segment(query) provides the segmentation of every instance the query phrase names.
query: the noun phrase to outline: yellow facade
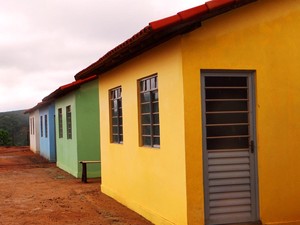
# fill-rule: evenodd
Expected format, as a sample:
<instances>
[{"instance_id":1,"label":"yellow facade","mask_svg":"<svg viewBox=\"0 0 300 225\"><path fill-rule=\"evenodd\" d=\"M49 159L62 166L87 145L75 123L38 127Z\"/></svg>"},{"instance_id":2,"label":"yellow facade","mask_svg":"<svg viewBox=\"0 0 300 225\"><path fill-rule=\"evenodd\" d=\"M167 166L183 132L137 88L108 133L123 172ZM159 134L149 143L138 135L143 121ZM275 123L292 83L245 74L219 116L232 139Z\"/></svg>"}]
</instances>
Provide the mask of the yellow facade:
<instances>
[{"instance_id":1,"label":"yellow facade","mask_svg":"<svg viewBox=\"0 0 300 225\"><path fill-rule=\"evenodd\" d=\"M102 180L101 190L144 216L157 224L186 224L187 219L186 190L185 182L186 178L185 163L185 155L183 94L180 45L179 39L175 39L160 48L154 49L105 74L100 76L100 112L101 136ZM158 74L160 122L161 144L159 149L143 147L139 145L138 101L137 80L156 73ZM123 124L124 144L116 144L110 143L109 119L109 89L122 86ZM174 100L169 99L170 94Z\"/></svg>"},{"instance_id":2,"label":"yellow facade","mask_svg":"<svg viewBox=\"0 0 300 225\"><path fill-rule=\"evenodd\" d=\"M201 107L199 94L190 99L193 93L199 93L200 87L200 69L249 70L256 70L256 129L258 144L258 177L259 209L261 221L265 224L280 224L290 222L300 223L300 178L299 165L296 161L300 158L299 146L300 124L300 65L299 61L300 55L300 2L291 0L284 1L271 0L267 1L259 1L208 20L202 24L201 28L186 35L182 38L185 109L185 119L186 139L188 200L188 212L191 224L198 224L194 211L198 205L200 214L202 211L201 206L203 192L194 181L195 177L201 177L201 163L192 163L193 161L202 162L201 155L197 146L202 146L201 129L190 124L201 124Z\"/></svg>"},{"instance_id":3,"label":"yellow facade","mask_svg":"<svg viewBox=\"0 0 300 225\"><path fill-rule=\"evenodd\" d=\"M261 0L223 14L205 21L199 29L171 40L101 75L99 80L102 175L102 191L139 213L156 224L198 225L204 223L204 197L203 184L201 96L200 69L237 70L255 70L256 106L256 121L255 125L258 144L257 149L258 170L259 218L265 224L300 224L300 165L297 161L300 157L300 62L300 2L296 0ZM161 149L146 148L139 145L138 93L137 80L158 73ZM110 144L109 99L109 90L122 85L124 144Z\"/></svg>"}]
</instances>

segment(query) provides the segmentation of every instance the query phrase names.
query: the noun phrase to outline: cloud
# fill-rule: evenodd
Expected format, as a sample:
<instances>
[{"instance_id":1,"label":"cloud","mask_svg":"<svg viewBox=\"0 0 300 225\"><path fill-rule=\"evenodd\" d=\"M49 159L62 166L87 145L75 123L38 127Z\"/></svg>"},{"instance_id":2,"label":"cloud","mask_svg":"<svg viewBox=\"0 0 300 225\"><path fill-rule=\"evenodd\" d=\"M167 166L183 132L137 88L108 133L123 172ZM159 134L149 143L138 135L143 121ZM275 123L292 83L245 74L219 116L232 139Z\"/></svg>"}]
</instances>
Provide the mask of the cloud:
<instances>
[{"instance_id":1,"label":"cloud","mask_svg":"<svg viewBox=\"0 0 300 225\"><path fill-rule=\"evenodd\" d=\"M16 0L0 0L0 53L0 111L4 111L31 107L38 103L41 99L62 85L73 81L75 74L97 60L107 52L133 35L152 21L172 15L182 10L201 4L202 1L196 0L185 1L179 0L154 0L150 1L130 0L47 0L28 0L24 1Z\"/></svg>"}]
</instances>

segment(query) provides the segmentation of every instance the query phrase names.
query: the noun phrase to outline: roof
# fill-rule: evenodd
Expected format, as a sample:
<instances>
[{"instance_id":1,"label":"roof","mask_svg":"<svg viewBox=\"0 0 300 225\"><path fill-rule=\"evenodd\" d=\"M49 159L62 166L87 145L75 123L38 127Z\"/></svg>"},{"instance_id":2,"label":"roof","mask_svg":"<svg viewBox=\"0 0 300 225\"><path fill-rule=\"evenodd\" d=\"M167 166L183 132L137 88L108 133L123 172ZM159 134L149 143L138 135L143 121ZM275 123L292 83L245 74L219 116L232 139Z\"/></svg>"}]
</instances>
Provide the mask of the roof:
<instances>
[{"instance_id":1,"label":"roof","mask_svg":"<svg viewBox=\"0 0 300 225\"><path fill-rule=\"evenodd\" d=\"M43 107L47 106L53 102L51 101L41 101L43 102L39 102L38 104L31 108L26 110L24 113L25 114L33 112L38 109Z\"/></svg>"},{"instance_id":2,"label":"roof","mask_svg":"<svg viewBox=\"0 0 300 225\"><path fill-rule=\"evenodd\" d=\"M200 27L202 22L203 21L247 4L258 0L213 0L199 6L185 10L166 18L151 22L140 31L124 42L112 49L97 61L75 75L76 80L95 75L99 75L117 66L154 47L165 42L174 37L191 31Z\"/></svg>"},{"instance_id":3,"label":"roof","mask_svg":"<svg viewBox=\"0 0 300 225\"><path fill-rule=\"evenodd\" d=\"M71 83L61 86L53 92L47 96L43 98L42 102L47 101L52 101L59 97L60 97L74 90L78 89L81 85L93 80L97 78L97 76L95 75L88 77L84 79L77 80Z\"/></svg>"},{"instance_id":4,"label":"roof","mask_svg":"<svg viewBox=\"0 0 300 225\"><path fill-rule=\"evenodd\" d=\"M33 112L34 111L50 104L56 99L70 92L79 88L80 88L81 85L93 80L97 78L97 76L95 75L87 78L78 80L65 85L61 86L50 94L42 99L42 102L40 102L35 106L25 111L24 114Z\"/></svg>"}]
</instances>

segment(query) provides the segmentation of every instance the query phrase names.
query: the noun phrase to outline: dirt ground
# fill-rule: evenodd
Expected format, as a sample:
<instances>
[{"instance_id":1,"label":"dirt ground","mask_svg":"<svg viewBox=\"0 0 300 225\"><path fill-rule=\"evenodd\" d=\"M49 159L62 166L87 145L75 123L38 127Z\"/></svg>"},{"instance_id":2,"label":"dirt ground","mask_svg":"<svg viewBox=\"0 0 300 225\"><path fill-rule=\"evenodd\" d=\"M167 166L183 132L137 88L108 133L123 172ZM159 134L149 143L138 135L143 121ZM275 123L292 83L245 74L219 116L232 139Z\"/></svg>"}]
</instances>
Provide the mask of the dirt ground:
<instances>
[{"instance_id":1,"label":"dirt ground","mask_svg":"<svg viewBox=\"0 0 300 225\"><path fill-rule=\"evenodd\" d=\"M78 225L150 225L151 223L106 195L102 194L100 190L100 179L88 179L88 183L84 183L56 167L55 164L48 162L41 157L31 152L28 147L14 147L6 148L0 147L0 225L47 225L52 224L67 225L67 224Z\"/></svg>"}]
</instances>

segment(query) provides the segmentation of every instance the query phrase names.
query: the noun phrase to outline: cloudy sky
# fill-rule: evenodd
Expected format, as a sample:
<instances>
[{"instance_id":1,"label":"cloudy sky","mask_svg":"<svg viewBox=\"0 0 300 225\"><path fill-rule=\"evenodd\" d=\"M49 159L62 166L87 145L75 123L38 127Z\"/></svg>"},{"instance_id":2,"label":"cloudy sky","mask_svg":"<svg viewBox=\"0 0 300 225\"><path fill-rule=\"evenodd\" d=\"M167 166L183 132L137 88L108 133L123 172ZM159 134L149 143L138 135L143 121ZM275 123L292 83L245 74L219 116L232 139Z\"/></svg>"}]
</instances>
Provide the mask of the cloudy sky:
<instances>
[{"instance_id":1,"label":"cloudy sky","mask_svg":"<svg viewBox=\"0 0 300 225\"><path fill-rule=\"evenodd\" d=\"M153 0L149 1L139 0L23 0L0 0L0 112L31 108L49 94L60 86L74 81L75 74L97 60L108 51L132 36L146 26L152 21L173 15L180 11L202 4L205 0Z\"/></svg>"}]
</instances>

